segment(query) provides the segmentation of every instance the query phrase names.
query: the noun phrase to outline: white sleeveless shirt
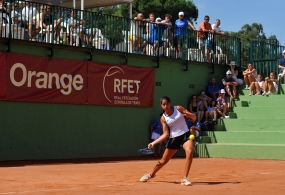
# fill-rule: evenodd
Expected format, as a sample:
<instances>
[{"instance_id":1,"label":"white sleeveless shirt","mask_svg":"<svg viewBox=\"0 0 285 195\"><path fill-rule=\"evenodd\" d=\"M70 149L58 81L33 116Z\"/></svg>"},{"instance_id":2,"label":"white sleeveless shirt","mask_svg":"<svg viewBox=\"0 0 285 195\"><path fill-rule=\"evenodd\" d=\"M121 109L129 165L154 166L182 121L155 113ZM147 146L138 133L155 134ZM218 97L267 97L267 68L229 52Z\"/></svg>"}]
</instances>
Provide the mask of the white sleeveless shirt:
<instances>
[{"instance_id":1,"label":"white sleeveless shirt","mask_svg":"<svg viewBox=\"0 0 285 195\"><path fill-rule=\"evenodd\" d=\"M168 137L172 138L177 137L189 131L188 127L187 127L185 119L183 115L177 110L176 106L173 106L174 111L171 116L166 116L164 113L163 115L165 119L167 125L169 126L170 130L170 136Z\"/></svg>"}]
</instances>

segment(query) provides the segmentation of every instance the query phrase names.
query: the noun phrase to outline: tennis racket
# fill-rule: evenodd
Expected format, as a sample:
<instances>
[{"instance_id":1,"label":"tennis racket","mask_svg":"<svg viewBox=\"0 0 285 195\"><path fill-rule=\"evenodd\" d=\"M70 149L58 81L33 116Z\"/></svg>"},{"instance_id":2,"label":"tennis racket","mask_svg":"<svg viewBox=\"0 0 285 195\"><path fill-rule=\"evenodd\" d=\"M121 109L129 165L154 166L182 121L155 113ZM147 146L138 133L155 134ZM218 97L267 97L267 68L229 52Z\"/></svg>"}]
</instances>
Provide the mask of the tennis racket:
<instances>
[{"instance_id":1,"label":"tennis racket","mask_svg":"<svg viewBox=\"0 0 285 195\"><path fill-rule=\"evenodd\" d=\"M154 154L153 150L146 148L142 148L144 149L139 149L138 152L139 154L144 155L153 155Z\"/></svg>"}]
</instances>

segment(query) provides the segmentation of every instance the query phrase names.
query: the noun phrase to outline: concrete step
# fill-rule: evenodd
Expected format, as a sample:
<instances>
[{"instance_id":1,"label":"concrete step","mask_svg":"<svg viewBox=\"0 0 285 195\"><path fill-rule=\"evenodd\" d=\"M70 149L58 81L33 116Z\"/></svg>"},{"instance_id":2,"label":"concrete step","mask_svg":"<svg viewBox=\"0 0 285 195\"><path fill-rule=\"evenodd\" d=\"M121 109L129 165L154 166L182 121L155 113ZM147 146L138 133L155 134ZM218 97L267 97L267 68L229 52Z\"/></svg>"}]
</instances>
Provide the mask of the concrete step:
<instances>
[{"instance_id":1,"label":"concrete step","mask_svg":"<svg viewBox=\"0 0 285 195\"><path fill-rule=\"evenodd\" d=\"M238 100L246 100L250 98L251 99L269 99L267 100L274 99L284 99L285 97L284 95L276 94L272 94L268 96L264 95L265 96L259 95L255 95L249 96L249 92L249 91L245 93L247 94L238 94Z\"/></svg>"},{"instance_id":2,"label":"concrete step","mask_svg":"<svg viewBox=\"0 0 285 195\"><path fill-rule=\"evenodd\" d=\"M222 129L223 126L225 128L222 130L229 131L270 131L268 132L275 131L284 131L285 133L285 121L284 119L264 120L263 119L261 123L261 119L237 119L233 120L229 119L229 120L222 120L220 125Z\"/></svg>"},{"instance_id":3,"label":"concrete step","mask_svg":"<svg viewBox=\"0 0 285 195\"><path fill-rule=\"evenodd\" d=\"M198 154L195 156L204 157L225 158L239 158L260 159L268 159L285 160L285 144L254 144L232 143L217 143L215 144L200 144L199 149L197 146L197 150L196 150Z\"/></svg>"},{"instance_id":4,"label":"concrete step","mask_svg":"<svg viewBox=\"0 0 285 195\"><path fill-rule=\"evenodd\" d=\"M207 131L206 134L207 135L211 138L211 142L214 143L241 143L262 144L285 144L285 138L284 140L285 135L285 131L274 131L270 132L266 131L234 131L230 132L214 131Z\"/></svg>"},{"instance_id":5,"label":"concrete step","mask_svg":"<svg viewBox=\"0 0 285 195\"><path fill-rule=\"evenodd\" d=\"M259 107L238 107L234 108L234 112L237 116L238 119L260 119L261 123L263 120L274 119L284 119L284 109L283 109L278 106L270 107L261 106ZM232 116L231 118L233 118Z\"/></svg>"}]
</instances>

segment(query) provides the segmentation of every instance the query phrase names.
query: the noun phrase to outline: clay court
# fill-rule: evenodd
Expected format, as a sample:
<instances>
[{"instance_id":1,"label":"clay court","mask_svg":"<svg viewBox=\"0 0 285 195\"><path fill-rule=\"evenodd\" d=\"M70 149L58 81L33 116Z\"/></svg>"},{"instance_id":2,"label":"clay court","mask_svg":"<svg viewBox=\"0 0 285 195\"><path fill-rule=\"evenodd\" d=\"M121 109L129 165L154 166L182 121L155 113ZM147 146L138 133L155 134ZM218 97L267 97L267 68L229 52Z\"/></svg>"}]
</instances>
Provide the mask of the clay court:
<instances>
[{"instance_id":1,"label":"clay court","mask_svg":"<svg viewBox=\"0 0 285 195\"><path fill-rule=\"evenodd\" d=\"M30 194L32 195L57 194L132 194L138 195L145 194L209 194L213 195L230 194L248 194L252 195L271 194L284 194L285 188L285 165L284 161L270 160L227 159L207 158L195 158L193 162L189 177L194 186L181 186L180 181L185 159L177 158L173 159L156 175L157 176L146 183L139 182L140 177L145 173L149 173L158 159L147 157L143 158L113 159L115 158L99 159L77 160L53 161L30 161L0 162L0 195L11 194Z\"/></svg>"}]
</instances>

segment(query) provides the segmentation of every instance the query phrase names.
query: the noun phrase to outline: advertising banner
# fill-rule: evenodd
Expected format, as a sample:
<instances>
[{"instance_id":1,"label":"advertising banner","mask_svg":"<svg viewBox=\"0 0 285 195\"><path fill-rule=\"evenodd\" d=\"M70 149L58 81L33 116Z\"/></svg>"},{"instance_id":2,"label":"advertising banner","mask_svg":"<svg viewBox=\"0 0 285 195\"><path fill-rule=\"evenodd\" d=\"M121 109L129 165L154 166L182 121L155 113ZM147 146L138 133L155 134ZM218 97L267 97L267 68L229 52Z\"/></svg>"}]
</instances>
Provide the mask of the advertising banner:
<instances>
[{"instance_id":1,"label":"advertising banner","mask_svg":"<svg viewBox=\"0 0 285 195\"><path fill-rule=\"evenodd\" d=\"M87 104L87 62L74 60L57 59L13 53L7 53L7 84L8 88L7 93L7 100L31 102L67 103L72 104Z\"/></svg>"},{"instance_id":2,"label":"advertising banner","mask_svg":"<svg viewBox=\"0 0 285 195\"><path fill-rule=\"evenodd\" d=\"M6 76L7 75L6 68L6 53L0 52L0 100L2 100L6 98L7 89Z\"/></svg>"},{"instance_id":3,"label":"advertising banner","mask_svg":"<svg viewBox=\"0 0 285 195\"><path fill-rule=\"evenodd\" d=\"M154 79L155 73L154 68L143 68L133 67L125 65L113 65L103 64L92 62L88 62L88 103L96 105L122 106L153 107L154 91Z\"/></svg>"}]
</instances>

